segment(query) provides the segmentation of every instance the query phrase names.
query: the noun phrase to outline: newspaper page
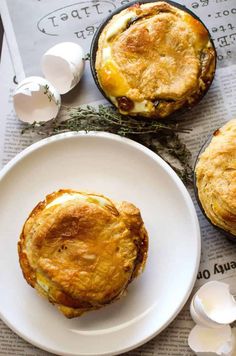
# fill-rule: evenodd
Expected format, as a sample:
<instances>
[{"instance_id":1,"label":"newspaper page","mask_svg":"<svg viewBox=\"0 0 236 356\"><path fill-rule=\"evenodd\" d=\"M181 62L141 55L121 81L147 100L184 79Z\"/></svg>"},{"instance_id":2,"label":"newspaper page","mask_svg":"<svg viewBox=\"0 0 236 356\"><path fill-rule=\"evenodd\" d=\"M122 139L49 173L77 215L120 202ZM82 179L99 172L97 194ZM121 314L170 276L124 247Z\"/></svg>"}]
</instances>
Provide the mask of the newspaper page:
<instances>
[{"instance_id":1,"label":"newspaper page","mask_svg":"<svg viewBox=\"0 0 236 356\"><path fill-rule=\"evenodd\" d=\"M12 104L12 95L17 81L25 75L40 75L39 63L41 55L52 45L65 40L76 41L88 51L90 42L95 30L104 17L108 15L112 9L129 2L126 0L120 1L93 1L84 3L65 0L40 0L9 0L0 4L9 49L5 42L0 69L1 78L4 78L4 85L0 87L1 118L0 123L0 166L4 165L20 151L36 139L29 135L21 135L22 126L15 116ZM191 111L181 115L180 120L185 120L185 126L193 129L190 134L182 134L182 138L192 152L192 161L194 162L201 146L209 135L222 124L236 115L236 5L235 0L193 0L182 2L198 15L208 27L214 40L218 55L218 65L214 81L208 93L200 103ZM236 296L236 247L210 225L202 214L197 204L192 190L189 190L196 207L201 229L202 241L202 250L200 266L196 282L192 294L202 285L211 280L220 280L230 284L232 293ZM129 356L154 355L188 356L193 355L187 344L188 335L194 324L190 316L188 301L180 314L163 332L146 344L139 348L128 353ZM11 331L4 323L0 321L0 355L49 355L49 353L38 349L24 341ZM91 81L91 75L87 67L86 78L82 84L82 89L78 89L81 95L67 96L63 99L71 104L90 103L102 98ZM88 96L84 95L87 87L90 92ZM27 39L29 32L31 40Z\"/></svg>"},{"instance_id":2,"label":"newspaper page","mask_svg":"<svg viewBox=\"0 0 236 356\"><path fill-rule=\"evenodd\" d=\"M95 32L104 18L117 8L130 2L129 0L91 0L87 1L59 0L1 0L0 5L3 21L14 67L19 81L25 76L34 75L42 75L40 67L40 61L44 53L52 46L60 42L67 41L75 42L81 45L84 49L86 53L89 52L91 41ZM188 7L206 24L210 31L218 54L218 68L231 65L236 63L236 30L235 15L236 10L235 0L186 0L178 2ZM63 102L67 104L85 104L93 101L102 99L101 95L94 84L88 63L87 62L85 73L80 84L79 88L63 96Z\"/></svg>"}]
</instances>

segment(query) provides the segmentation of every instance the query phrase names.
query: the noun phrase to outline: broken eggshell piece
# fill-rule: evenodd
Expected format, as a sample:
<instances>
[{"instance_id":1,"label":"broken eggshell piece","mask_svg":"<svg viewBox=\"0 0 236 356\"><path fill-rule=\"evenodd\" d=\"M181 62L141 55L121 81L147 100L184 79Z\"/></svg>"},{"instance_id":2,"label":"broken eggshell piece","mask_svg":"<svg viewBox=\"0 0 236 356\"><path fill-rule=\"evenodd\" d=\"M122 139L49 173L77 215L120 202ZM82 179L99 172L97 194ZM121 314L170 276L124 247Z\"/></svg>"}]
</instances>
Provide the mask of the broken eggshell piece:
<instances>
[{"instance_id":1,"label":"broken eggshell piece","mask_svg":"<svg viewBox=\"0 0 236 356\"><path fill-rule=\"evenodd\" d=\"M41 63L41 68L44 75L52 84L58 90L60 94L64 94L71 90L80 80L84 71L85 64L84 57L85 56L83 48L79 45L75 43L71 42L63 42L56 45L51 48L43 55Z\"/></svg>"},{"instance_id":2,"label":"broken eggshell piece","mask_svg":"<svg viewBox=\"0 0 236 356\"><path fill-rule=\"evenodd\" d=\"M194 321L197 317L199 324L205 325L211 327L217 327L223 324L229 324L236 320L236 302L233 296L230 292L230 289L228 284L216 281L211 281L202 286L198 291L193 298L191 305L191 311Z\"/></svg>"},{"instance_id":3,"label":"broken eggshell piece","mask_svg":"<svg viewBox=\"0 0 236 356\"><path fill-rule=\"evenodd\" d=\"M224 325L217 329L204 327L197 324L191 331L188 339L188 343L190 347L197 355L206 356L214 355L225 356L233 356L234 354L235 342L231 327L228 325Z\"/></svg>"},{"instance_id":4,"label":"broken eggshell piece","mask_svg":"<svg viewBox=\"0 0 236 356\"><path fill-rule=\"evenodd\" d=\"M61 103L61 99L59 94L55 88L45 79L41 77L33 76L25 79L18 85L13 96L13 102L16 114L23 121L29 123L44 121L48 121L56 117L60 108Z\"/></svg>"},{"instance_id":5,"label":"broken eggshell piece","mask_svg":"<svg viewBox=\"0 0 236 356\"><path fill-rule=\"evenodd\" d=\"M217 328L222 326L222 324L217 324L219 323L214 322L205 315L205 313L202 313L198 308L196 312L196 310L194 300L195 302L195 298L193 298L190 305L190 312L191 316L195 323L201 326L212 328Z\"/></svg>"}]
</instances>

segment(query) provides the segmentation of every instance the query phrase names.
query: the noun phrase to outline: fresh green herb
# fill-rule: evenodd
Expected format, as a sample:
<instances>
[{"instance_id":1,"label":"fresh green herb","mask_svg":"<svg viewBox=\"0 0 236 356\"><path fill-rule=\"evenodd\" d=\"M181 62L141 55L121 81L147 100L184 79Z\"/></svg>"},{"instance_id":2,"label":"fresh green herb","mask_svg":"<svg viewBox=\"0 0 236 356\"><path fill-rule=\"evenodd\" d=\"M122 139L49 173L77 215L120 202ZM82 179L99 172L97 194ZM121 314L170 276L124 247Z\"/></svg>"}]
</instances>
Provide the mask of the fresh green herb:
<instances>
[{"instance_id":1,"label":"fresh green herb","mask_svg":"<svg viewBox=\"0 0 236 356\"><path fill-rule=\"evenodd\" d=\"M142 144L161 156L177 173L184 182L188 185L192 183L192 169L189 162L191 155L185 144L181 140L178 133L188 133L189 130L181 128L177 122L160 122L160 121L121 115L115 108L109 106L101 105L97 108L91 106L70 108L64 108L66 116L65 120L54 119L50 121L30 124L23 129L22 133L28 131L35 132L40 135L45 136L50 136L59 133L74 131L104 131L130 138Z\"/></svg>"},{"instance_id":2,"label":"fresh green herb","mask_svg":"<svg viewBox=\"0 0 236 356\"><path fill-rule=\"evenodd\" d=\"M56 105L59 105L59 103L55 98L54 94L51 93L49 89L49 87L47 84L43 86L41 86L44 91L44 94L47 95L47 96L49 100L49 102L54 101Z\"/></svg>"},{"instance_id":3,"label":"fresh green herb","mask_svg":"<svg viewBox=\"0 0 236 356\"><path fill-rule=\"evenodd\" d=\"M90 53L88 53L84 56L83 60L86 61L91 59L91 57Z\"/></svg>"}]
</instances>

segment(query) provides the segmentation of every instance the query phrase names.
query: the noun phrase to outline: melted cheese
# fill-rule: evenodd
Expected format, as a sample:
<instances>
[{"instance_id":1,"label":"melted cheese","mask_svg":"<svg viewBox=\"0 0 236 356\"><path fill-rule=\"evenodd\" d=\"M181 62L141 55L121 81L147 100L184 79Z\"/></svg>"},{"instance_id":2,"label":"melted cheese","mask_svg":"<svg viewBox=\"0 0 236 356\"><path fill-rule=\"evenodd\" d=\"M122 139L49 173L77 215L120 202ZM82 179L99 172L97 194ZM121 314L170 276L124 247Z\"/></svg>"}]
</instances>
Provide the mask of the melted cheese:
<instances>
[{"instance_id":1,"label":"melted cheese","mask_svg":"<svg viewBox=\"0 0 236 356\"><path fill-rule=\"evenodd\" d=\"M56 205L60 205L65 203L71 200L78 199L82 201L87 201L87 202L100 205L102 207L110 206L111 204L111 202L100 196L90 194L86 195L80 194L81 193L76 193L72 194L64 193L64 194L55 199L50 203L46 206L46 209Z\"/></svg>"},{"instance_id":2,"label":"melted cheese","mask_svg":"<svg viewBox=\"0 0 236 356\"><path fill-rule=\"evenodd\" d=\"M46 206L46 210L47 209L51 207L60 204L62 204L70 200L78 199L86 201L86 197L84 195L80 194L77 193L73 194L64 193L64 194L55 199L50 203Z\"/></svg>"},{"instance_id":3,"label":"melted cheese","mask_svg":"<svg viewBox=\"0 0 236 356\"><path fill-rule=\"evenodd\" d=\"M133 109L128 112L133 113L152 112L154 110L154 106L152 102L147 100L144 100L140 102L134 101L133 100L134 105ZM110 100L115 104L113 105L117 105L117 102L116 97L112 96L110 96Z\"/></svg>"},{"instance_id":4,"label":"melted cheese","mask_svg":"<svg viewBox=\"0 0 236 356\"><path fill-rule=\"evenodd\" d=\"M129 112L148 112L152 111L153 107L153 104L150 102L146 100L139 102L134 102L134 108Z\"/></svg>"},{"instance_id":5,"label":"melted cheese","mask_svg":"<svg viewBox=\"0 0 236 356\"><path fill-rule=\"evenodd\" d=\"M41 273L37 272L36 275L37 282L42 289L47 293L48 293L50 287L50 283L46 277L45 279L44 275L43 277Z\"/></svg>"},{"instance_id":6,"label":"melted cheese","mask_svg":"<svg viewBox=\"0 0 236 356\"><path fill-rule=\"evenodd\" d=\"M102 49L102 55L103 61L107 62L106 61L111 59L112 55L111 57L111 47L109 46L110 47L106 47Z\"/></svg>"},{"instance_id":7,"label":"melted cheese","mask_svg":"<svg viewBox=\"0 0 236 356\"><path fill-rule=\"evenodd\" d=\"M130 11L119 18L110 25L107 31L106 36L106 40L108 41L117 34L126 28L128 21L130 21L135 15L136 17L136 13Z\"/></svg>"}]
</instances>

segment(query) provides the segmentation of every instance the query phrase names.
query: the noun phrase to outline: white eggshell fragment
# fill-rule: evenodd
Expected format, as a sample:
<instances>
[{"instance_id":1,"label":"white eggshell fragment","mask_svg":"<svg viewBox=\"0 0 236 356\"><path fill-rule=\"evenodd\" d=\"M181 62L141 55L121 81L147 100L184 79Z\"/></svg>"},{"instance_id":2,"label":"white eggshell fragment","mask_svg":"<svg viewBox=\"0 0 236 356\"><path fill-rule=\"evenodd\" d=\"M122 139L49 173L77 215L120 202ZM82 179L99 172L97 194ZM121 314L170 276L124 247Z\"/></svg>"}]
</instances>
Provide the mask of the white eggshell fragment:
<instances>
[{"instance_id":1,"label":"white eggshell fragment","mask_svg":"<svg viewBox=\"0 0 236 356\"><path fill-rule=\"evenodd\" d=\"M64 94L71 90L80 80L84 71L85 64L84 57L85 56L83 48L79 45L75 43L71 42L63 42L56 45L51 48L43 55L41 63L41 68L44 75L53 85L58 90L60 94Z\"/></svg>"},{"instance_id":2,"label":"white eggshell fragment","mask_svg":"<svg viewBox=\"0 0 236 356\"><path fill-rule=\"evenodd\" d=\"M217 323L208 318L206 314L201 312L199 309L195 307L195 297L194 297L191 302L190 307L190 312L191 316L195 323L201 326L212 328L217 328L222 326L222 324Z\"/></svg>"},{"instance_id":3,"label":"white eggshell fragment","mask_svg":"<svg viewBox=\"0 0 236 356\"><path fill-rule=\"evenodd\" d=\"M234 348L234 339L230 325L224 325L217 329L203 327L197 324L191 331L188 338L188 342L189 346L197 355L206 356L216 355L217 356L233 356Z\"/></svg>"},{"instance_id":4,"label":"white eggshell fragment","mask_svg":"<svg viewBox=\"0 0 236 356\"><path fill-rule=\"evenodd\" d=\"M26 78L21 82L20 82L15 91L13 97L13 102L15 111L20 120L29 123L38 122L42 122L48 121L56 117L59 111L61 104L61 99L59 94L56 89L52 86L50 82L41 77L33 76Z\"/></svg>"},{"instance_id":5,"label":"white eggshell fragment","mask_svg":"<svg viewBox=\"0 0 236 356\"><path fill-rule=\"evenodd\" d=\"M229 286L228 284L216 281L211 281L202 286L195 295L193 299L193 303L195 312L199 315L207 320L208 319L216 323L221 324L229 324L236 320L236 302L233 296L230 292Z\"/></svg>"}]
</instances>

